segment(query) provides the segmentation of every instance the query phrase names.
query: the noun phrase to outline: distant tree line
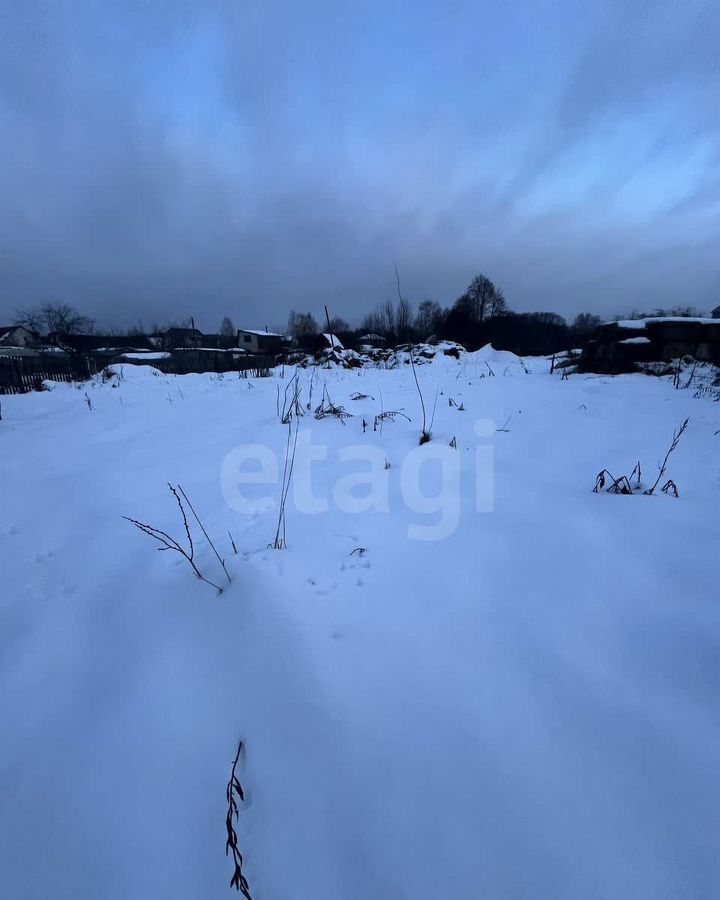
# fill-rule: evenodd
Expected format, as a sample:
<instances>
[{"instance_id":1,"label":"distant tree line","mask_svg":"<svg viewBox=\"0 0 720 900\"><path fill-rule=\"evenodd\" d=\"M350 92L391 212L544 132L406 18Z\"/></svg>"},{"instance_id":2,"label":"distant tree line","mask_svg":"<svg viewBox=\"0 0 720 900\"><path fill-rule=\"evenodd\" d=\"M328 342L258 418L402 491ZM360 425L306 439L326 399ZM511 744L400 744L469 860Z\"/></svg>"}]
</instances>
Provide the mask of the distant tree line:
<instances>
[{"instance_id":1,"label":"distant tree line","mask_svg":"<svg viewBox=\"0 0 720 900\"><path fill-rule=\"evenodd\" d=\"M285 332L301 344L312 345L314 338L323 332L335 333L346 346L355 346L364 335L380 336L389 346L415 341L423 341L432 337L455 341L472 350L491 342L497 349L507 349L522 355L543 354L585 345L603 320L591 312L580 313L571 323L555 312L516 313L511 310L503 292L490 278L481 273L473 278L465 291L447 308L430 299L421 300L416 311L398 289L398 300L386 300L365 316L359 328L353 329L345 318L327 315L320 326L312 312L291 311ZM16 322L41 335L57 332L72 334L95 333L95 322L67 303L46 303L35 309L17 311ZM635 319L666 315L688 317L702 315L696 308L685 305L666 310L658 308L649 313L633 311L620 318ZM170 327L195 328L192 316L160 325L156 321L146 330L140 322L126 331L128 335L160 333ZM238 333L231 317L224 316L217 332L229 340Z\"/></svg>"},{"instance_id":2,"label":"distant tree line","mask_svg":"<svg viewBox=\"0 0 720 900\"><path fill-rule=\"evenodd\" d=\"M340 318L330 319L329 330L350 346L366 335L379 336L389 345L426 340L432 337L456 341L471 350L490 342L499 349L509 349L521 354L541 354L576 346L582 346L602 320L593 314L583 312L569 325L562 316L551 312L515 313L511 311L503 291L486 275L478 274L449 308L429 299L422 300L415 311L407 299L399 293L397 300L386 300L366 315L358 329L351 330L347 322ZM301 342L327 329L319 326L311 312L301 313L292 311L288 323L288 333Z\"/></svg>"}]
</instances>

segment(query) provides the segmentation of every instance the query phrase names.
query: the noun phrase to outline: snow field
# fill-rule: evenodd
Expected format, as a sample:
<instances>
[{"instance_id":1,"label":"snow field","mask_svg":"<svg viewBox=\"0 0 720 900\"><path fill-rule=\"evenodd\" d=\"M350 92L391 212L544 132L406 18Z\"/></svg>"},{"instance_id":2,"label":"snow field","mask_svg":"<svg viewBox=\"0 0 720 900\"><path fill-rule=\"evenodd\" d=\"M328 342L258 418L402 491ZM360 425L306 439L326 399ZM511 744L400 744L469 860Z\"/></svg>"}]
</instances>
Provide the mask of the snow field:
<instances>
[{"instance_id":1,"label":"snow field","mask_svg":"<svg viewBox=\"0 0 720 900\"><path fill-rule=\"evenodd\" d=\"M413 541L407 531L439 519L408 507L400 484L404 461L416 450L421 421L411 367L314 370L313 408L324 386L353 418L316 420L308 411L298 424L328 456L312 468L312 496L328 500L327 512L306 515L287 501L287 550L270 550L278 510L242 514L226 505L222 461L239 446L262 445L282 463L288 433L275 411L292 369L263 379L155 375L150 367L123 366L121 379L4 398L0 433L0 717L0 869L9 898L210 898L228 896L232 868L224 853L225 788L239 737L246 747L238 773L247 797L237 827L253 900L448 898L699 898L720 895L720 720L717 699L720 677L717 556L720 534L720 405L673 389L668 378L549 376L547 360L525 360L489 348L457 359L443 357L416 368L427 406L438 396L430 453L455 437L460 465L459 520L445 540ZM180 521L166 482L183 485L234 578L221 596L195 578L178 554L163 553L121 517L126 514L178 534ZM366 444L387 457L387 511L344 512L332 498L337 483L363 466L341 459L344 447ZM603 468L628 474L639 458L650 483L675 429L688 414L692 421L668 467L681 498L592 494L595 475ZM477 446L492 447L493 512L476 512ZM197 564L215 581L223 574L196 528ZM439 489L439 468L429 462L420 480L429 497ZM371 430L381 405L410 415ZM508 430L479 438L475 425L489 419ZM298 373L306 403L311 371ZM257 485L258 498L280 488Z\"/></svg>"}]
</instances>

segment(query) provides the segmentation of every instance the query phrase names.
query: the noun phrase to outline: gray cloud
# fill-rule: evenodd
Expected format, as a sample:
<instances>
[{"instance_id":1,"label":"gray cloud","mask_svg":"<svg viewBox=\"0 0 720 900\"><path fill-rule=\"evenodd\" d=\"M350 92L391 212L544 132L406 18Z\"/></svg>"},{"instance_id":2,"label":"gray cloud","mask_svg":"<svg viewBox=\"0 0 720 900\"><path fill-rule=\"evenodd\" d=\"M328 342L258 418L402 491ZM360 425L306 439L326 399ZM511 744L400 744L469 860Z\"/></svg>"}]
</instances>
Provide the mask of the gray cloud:
<instances>
[{"instance_id":1,"label":"gray cloud","mask_svg":"<svg viewBox=\"0 0 720 900\"><path fill-rule=\"evenodd\" d=\"M207 329L226 313L249 325L281 324L291 308L331 309L352 319L394 293L393 264L400 264L406 294L452 302L475 272L483 270L500 283L515 309L548 308L570 315L589 308L605 314L659 302L712 305L720 298L720 269L714 244L720 222L720 113L717 56L720 16L711 3L568 3L541 8L518 0L500 12L495 4L426 3L409 13L405 4L271 4L95 2L5 4L0 19L0 321L16 308L49 299L65 299L110 325L193 314Z\"/></svg>"}]
</instances>

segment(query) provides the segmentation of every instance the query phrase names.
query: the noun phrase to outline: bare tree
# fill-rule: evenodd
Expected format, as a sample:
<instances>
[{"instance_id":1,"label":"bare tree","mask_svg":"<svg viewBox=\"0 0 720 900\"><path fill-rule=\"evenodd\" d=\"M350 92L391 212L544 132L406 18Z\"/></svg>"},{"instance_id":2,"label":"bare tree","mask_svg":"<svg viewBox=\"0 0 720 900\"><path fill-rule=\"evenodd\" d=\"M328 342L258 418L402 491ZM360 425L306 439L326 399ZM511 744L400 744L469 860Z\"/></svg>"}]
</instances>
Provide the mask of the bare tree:
<instances>
[{"instance_id":1,"label":"bare tree","mask_svg":"<svg viewBox=\"0 0 720 900\"><path fill-rule=\"evenodd\" d=\"M330 317L329 325L331 333L336 334L343 332L347 332L351 330L349 323L344 318L337 316Z\"/></svg>"},{"instance_id":2,"label":"bare tree","mask_svg":"<svg viewBox=\"0 0 720 900\"><path fill-rule=\"evenodd\" d=\"M384 335L385 331L384 322L384 318L380 313L379 309L376 308L374 311L365 316L362 322L362 329L368 332L377 334Z\"/></svg>"},{"instance_id":3,"label":"bare tree","mask_svg":"<svg viewBox=\"0 0 720 900\"><path fill-rule=\"evenodd\" d=\"M598 316L593 313L579 313L574 320L572 325L573 329L582 334L590 334L604 321Z\"/></svg>"},{"instance_id":4,"label":"bare tree","mask_svg":"<svg viewBox=\"0 0 720 900\"><path fill-rule=\"evenodd\" d=\"M497 293L496 287L492 281L484 275L481 274L474 277L469 286L466 294L470 301L474 319L477 321L482 321L490 314L493 300Z\"/></svg>"},{"instance_id":5,"label":"bare tree","mask_svg":"<svg viewBox=\"0 0 720 900\"><path fill-rule=\"evenodd\" d=\"M424 339L437 333L440 329L443 319L443 311L441 306L434 301L427 299L420 303L414 322L414 326L419 338Z\"/></svg>"},{"instance_id":6,"label":"bare tree","mask_svg":"<svg viewBox=\"0 0 720 900\"><path fill-rule=\"evenodd\" d=\"M397 337L400 342L404 342L411 339L413 330L412 321L412 308L410 304L406 299L401 297L397 303L395 315L395 326Z\"/></svg>"},{"instance_id":7,"label":"bare tree","mask_svg":"<svg viewBox=\"0 0 720 900\"><path fill-rule=\"evenodd\" d=\"M303 313L298 313L293 310L290 314L288 322L288 333L293 337L298 338L302 338L318 334L320 329L311 312Z\"/></svg>"},{"instance_id":8,"label":"bare tree","mask_svg":"<svg viewBox=\"0 0 720 900\"><path fill-rule=\"evenodd\" d=\"M94 329L94 321L78 312L75 308L65 303L45 303L39 309L17 311L18 323L38 333L45 334L53 332L57 332L69 334L92 333Z\"/></svg>"},{"instance_id":9,"label":"bare tree","mask_svg":"<svg viewBox=\"0 0 720 900\"><path fill-rule=\"evenodd\" d=\"M45 333L45 325L41 310L16 310L15 317L16 324L24 327L33 332L40 334Z\"/></svg>"},{"instance_id":10,"label":"bare tree","mask_svg":"<svg viewBox=\"0 0 720 900\"><path fill-rule=\"evenodd\" d=\"M503 293L501 290L496 290L492 296L490 302L490 315L493 317L499 316L509 312L509 308Z\"/></svg>"},{"instance_id":11,"label":"bare tree","mask_svg":"<svg viewBox=\"0 0 720 900\"><path fill-rule=\"evenodd\" d=\"M237 333L233 322L231 318L225 316L222 320L220 325L219 334L225 337L234 337Z\"/></svg>"},{"instance_id":12,"label":"bare tree","mask_svg":"<svg viewBox=\"0 0 720 900\"><path fill-rule=\"evenodd\" d=\"M383 330L388 337L395 337L397 333L395 314L395 306L391 300L388 300L378 309L384 323Z\"/></svg>"}]
</instances>

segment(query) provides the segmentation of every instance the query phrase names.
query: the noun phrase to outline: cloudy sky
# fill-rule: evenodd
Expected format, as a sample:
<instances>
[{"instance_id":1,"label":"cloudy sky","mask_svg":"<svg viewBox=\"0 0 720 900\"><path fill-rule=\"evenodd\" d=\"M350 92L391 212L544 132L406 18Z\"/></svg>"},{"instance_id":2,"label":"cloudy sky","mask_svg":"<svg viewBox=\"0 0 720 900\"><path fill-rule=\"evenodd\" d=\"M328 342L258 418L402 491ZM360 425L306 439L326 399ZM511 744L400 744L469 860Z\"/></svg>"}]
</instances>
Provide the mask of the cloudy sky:
<instances>
[{"instance_id":1,"label":"cloudy sky","mask_svg":"<svg viewBox=\"0 0 720 900\"><path fill-rule=\"evenodd\" d=\"M290 308L337 312L356 322L367 309L393 295L395 262L408 297L451 303L479 270L497 281L515 310L548 309L570 316L582 310L612 313L687 302L705 309L720 302L720 6L716 0L471 0L392 0L276 2L272 0L0 0L0 325L18 308L63 299L110 326L190 315L209 331L225 313L247 327L282 324Z\"/></svg>"}]
</instances>

